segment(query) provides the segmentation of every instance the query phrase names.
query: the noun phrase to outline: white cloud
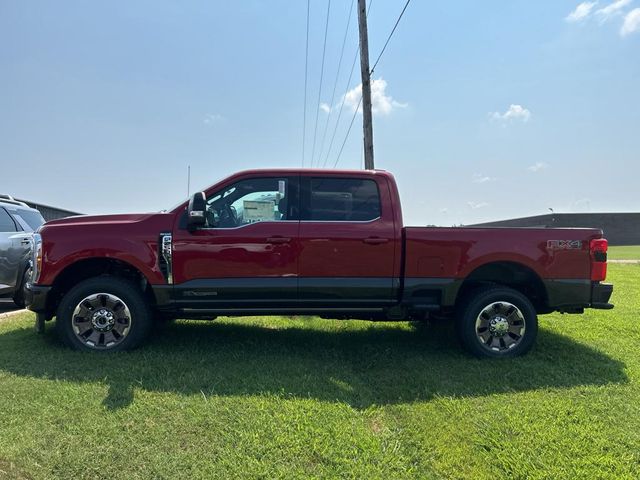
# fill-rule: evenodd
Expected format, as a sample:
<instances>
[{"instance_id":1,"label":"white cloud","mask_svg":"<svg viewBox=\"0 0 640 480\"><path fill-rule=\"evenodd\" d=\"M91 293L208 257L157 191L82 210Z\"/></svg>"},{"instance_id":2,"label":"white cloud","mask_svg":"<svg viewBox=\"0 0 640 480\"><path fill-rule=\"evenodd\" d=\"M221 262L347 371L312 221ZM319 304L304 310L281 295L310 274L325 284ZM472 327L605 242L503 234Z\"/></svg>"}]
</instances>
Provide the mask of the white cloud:
<instances>
[{"instance_id":1,"label":"white cloud","mask_svg":"<svg viewBox=\"0 0 640 480\"><path fill-rule=\"evenodd\" d=\"M629 34L640 31L640 8L636 8L632 10L625 16L623 24L619 33L623 36L629 35Z\"/></svg>"},{"instance_id":2,"label":"white cloud","mask_svg":"<svg viewBox=\"0 0 640 480\"><path fill-rule=\"evenodd\" d=\"M496 112L492 112L489 114L491 119L498 121L502 121L506 122L518 120L525 122L529 120L531 116L531 112L526 108L520 105L516 104L511 104L507 111L503 113Z\"/></svg>"},{"instance_id":3,"label":"white cloud","mask_svg":"<svg viewBox=\"0 0 640 480\"><path fill-rule=\"evenodd\" d=\"M564 19L568 22L576 22L581 21L587 18L591 13L593 9L597 3L597 1L590 2L589 1L585 2L582 2Z\"/></svg>"},{"instance_id":4,"label":"white cloud","mask_svg":"<svg viewBox=\"0 0 640 480\"><path fill-rule=\"evenodd\" d=\"M320 109L324 112L326 113L330 113L332 109L327 103L321 103L320 105Z\"/></svg>"},{"instance_id":5,"label":"white cloud","mask_svg":"<svg viewBox=\"0 0 640 480\"><path fill-rule=\"evenodd\" d=\"M224 116L220 114L213 114L209 113L207 114L206 114L202 122L208 125L209 125L225 120Z\"/></svg>"},{"instance_id":6,"label":"white cloud","mask_svg":"<svg viewBox=\"0 0 640 480\"><path fill-rule=\"evenodd\" d=\"M466 204L473 210L486 207L490 205L489 203L485 202L476 202L470 201Z\"/></svg>"},{"instance_id":7,"label":"white cloud","mask_svg":"<svg viewBox=\"0 0 640 480\"><path fill-rule=\"evenodd\" d=\"M442 214L446 214L448 213L448 209L446 208L442 208L438 211Z\"/></svg>"},{"instance_id":8,"label":"white cloud","mask_svg":"<svg viewBox=\"0 0 640 480\"><path fill-rule=\"evenodd\" d=\"M380 78L371 81L372 110L373 114L387 115L391 113L394 108L405 108L408 104L398 102L386 93L387 82L384 79ZM347 92L344 97L345 105L349 107L354 112L360 102L362 87L362 83ZM359 112L362 111L360 106Z\"/></svg>"},{"instance_id":9,"label":"white cloud","mask_svg":"<svg viewBox=\"0 0 640 480\"><path fill-rule=\"evenodd\" d=\"M546 163L542 162L538 162L526 168L531 172L535 172L534 173L547 169L549 165Z\"/></svg>"},{"instance_id":10,"label":"white cloud","mask_svg":"<svg viewBox=\"0 0 640 480\"><path fill-rule=\"evenodd\" d=\"M623 15L624 11L634 0L615 0L605 6L596 10L593 8L599 3L596 1L588 1L580 3L565 19L568 22L577 22L585 20L593 14L597 17L600 25L611 19ZM620 31L620 36L625 36L640 30L640 8L636 8L627 13Z\"/></svg>"},{"instance_id":11,"label":"white cloud","mask_svg":"<svg viewBox=\"0 0 640 480\"><path fill-rule=\"evenodd\" d=\"M601 22L607 21L609 19L621 13L621 10L630 4L633 0L617 0L606 6L597 10L595 13L599 18Z\"/></svg>"},{"instance_id":12,"label":"white cloud","mask_svg":"<svg viewBox=\"0 0 640 480\"><path fill-rule=\"evenodd\" d=\"M484 183L496 180L495 178L477 173L473 175L472 182L475 183Z\"/></svg>"}]
</instances>

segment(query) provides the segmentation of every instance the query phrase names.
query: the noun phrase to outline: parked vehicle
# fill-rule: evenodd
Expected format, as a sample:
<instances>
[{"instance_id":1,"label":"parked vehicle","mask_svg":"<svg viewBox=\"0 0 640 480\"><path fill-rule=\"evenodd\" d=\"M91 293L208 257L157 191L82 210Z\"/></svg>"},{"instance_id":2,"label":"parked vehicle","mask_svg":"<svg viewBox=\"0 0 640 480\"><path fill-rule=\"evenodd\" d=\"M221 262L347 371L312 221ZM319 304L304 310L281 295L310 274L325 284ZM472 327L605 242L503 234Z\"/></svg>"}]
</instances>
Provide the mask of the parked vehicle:
<instances>
[{"instance_id":1,"label":"parked vehicle","mask_svg":"<svg viewBox=\"0 0 640 480\"><path fill-rule=\"evenodd\" d=\"M30 261L31 257L32 234L45 222L39 211L30 207L26 203L14 200L10 195L0 195L0 297L8 297L13 298L14 303L21 307L25 307L25 288L31 273Z\"/></svg>"},{"instance_id":2,"label":"parked vehicle","mask_svg":"<svg viewBox=\"0 0 640 480\"><path fill-rule=\"evenodd\" d=\"M72 217L47 223L35 237L33 284L30 288L30 309L38 313L37 325L42 329L45 321L57 316L56 329L64 342L75 349L98 351L125 350L139 345L161 317L212 319L220 315L310 314L330 318L385 320L420 320L432 315L453 318L462 344L473 354L486 357L508 357L526 353L534 343L537 331L537 315L553 312L582 313L586 307L608 309L613 286L605 283L607 243L598 229L479 228L438 228L404 227L397 186L392 175L384 171L274 170L245 171L223 180L167 212L160 213Z\"/></svg>"}]
</instances>

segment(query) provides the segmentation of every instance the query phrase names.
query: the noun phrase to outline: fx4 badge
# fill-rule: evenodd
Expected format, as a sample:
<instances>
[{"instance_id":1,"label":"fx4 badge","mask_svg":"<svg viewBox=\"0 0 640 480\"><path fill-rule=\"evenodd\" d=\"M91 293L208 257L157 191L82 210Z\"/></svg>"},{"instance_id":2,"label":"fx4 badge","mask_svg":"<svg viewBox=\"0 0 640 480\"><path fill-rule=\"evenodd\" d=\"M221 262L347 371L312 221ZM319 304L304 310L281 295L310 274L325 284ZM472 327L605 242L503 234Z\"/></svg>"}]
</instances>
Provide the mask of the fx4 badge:
<instances>
[{"instance_id":1,"label":"fx4 badge","mask_svg":"<svg viewBox=\"0 0 640 480\"><path fill-rule=\"evenodd\" d=\"M582 249L582 241L578 240L547 240L547 250L563 250Z\"/></svg>"}]
</instances>

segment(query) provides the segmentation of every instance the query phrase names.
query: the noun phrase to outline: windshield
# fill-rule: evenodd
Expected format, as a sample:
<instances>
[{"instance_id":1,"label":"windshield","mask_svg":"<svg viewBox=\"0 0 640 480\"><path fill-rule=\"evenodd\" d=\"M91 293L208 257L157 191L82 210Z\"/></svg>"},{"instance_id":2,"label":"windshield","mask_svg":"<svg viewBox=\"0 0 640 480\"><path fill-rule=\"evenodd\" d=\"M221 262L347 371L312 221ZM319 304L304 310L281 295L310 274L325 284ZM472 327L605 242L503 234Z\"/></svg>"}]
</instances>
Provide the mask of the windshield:
<instances>
[{"instance_id":1,"label":"windshield","mask_svg":"<svg viewBox=\"0 0 640 480\"><path fill-rule=\"evenodd\" d=\"M11 213L17 222L20 224L24 231L36 231L45 221L39 211L35 210L16 209L11 211Z\"/></svg>"}]
</instances>

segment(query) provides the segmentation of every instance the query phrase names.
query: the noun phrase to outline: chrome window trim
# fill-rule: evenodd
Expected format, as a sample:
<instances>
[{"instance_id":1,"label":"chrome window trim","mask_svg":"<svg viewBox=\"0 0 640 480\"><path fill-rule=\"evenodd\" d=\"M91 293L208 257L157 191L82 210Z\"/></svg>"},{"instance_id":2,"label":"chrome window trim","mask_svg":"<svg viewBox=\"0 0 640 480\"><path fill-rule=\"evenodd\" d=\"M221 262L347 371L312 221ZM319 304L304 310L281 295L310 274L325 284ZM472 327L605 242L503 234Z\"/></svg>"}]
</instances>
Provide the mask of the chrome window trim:
<instances>
[{"instance_id":1,"label":"chrome window trim","mask_svg":"<svg viewBox=\"0 0 640 480\"><path fill-rule=\"evenodd\" d=\"M207 230L235 230L253 225L269 223L290 223L294 222L298 223L301 220L264 220L266 221L255 222L249 223L242 225L234 227L201 227L196 231Z\"/></svg>"},{"instance_id":2,"label":"chrome window trim","mask_svg":"<svg viewBox=\"0 0 640 480\"><path fill-rule=\"evenodd\" d=\"M253 225L269 223L285 223L289 222L308 223L329 223L352 224L366 224L375 222L383 218L379 216L373 219L361 221L337 220L268 220L259 222L247 223L247 224L235 227L206 227L198 228L198 231L205 230L235 230L247 227Z\"/></svg>"},{"instance_id":3,"label":"chrome window trim","mask_svg":"<svg viewBox=\"0 0 640 480\"><path fill-rule=\"evenodd\" d=\"M361 224L372 223L382 219L382 218L383 217L379 216L375 218L370 220L355 221L347 220L301 220L302 223L342 223L357 224Z\"/></svg>"}]
</instances>

